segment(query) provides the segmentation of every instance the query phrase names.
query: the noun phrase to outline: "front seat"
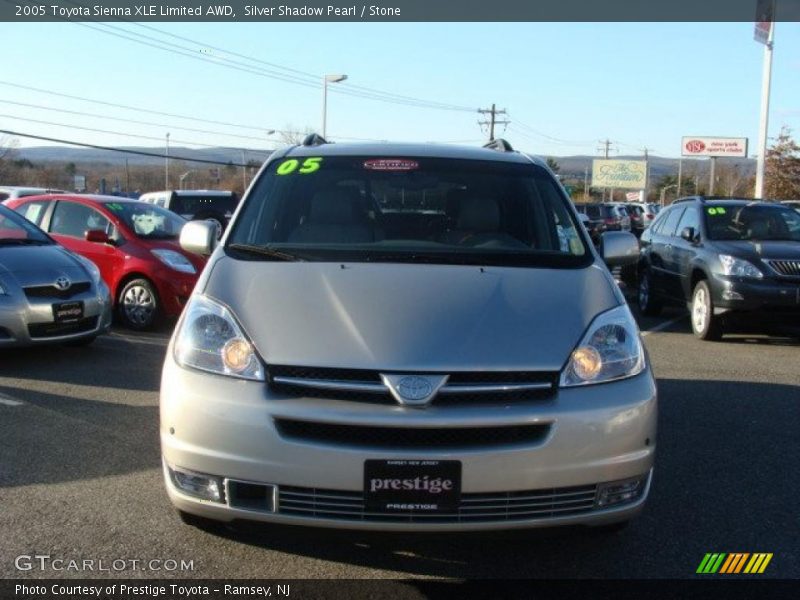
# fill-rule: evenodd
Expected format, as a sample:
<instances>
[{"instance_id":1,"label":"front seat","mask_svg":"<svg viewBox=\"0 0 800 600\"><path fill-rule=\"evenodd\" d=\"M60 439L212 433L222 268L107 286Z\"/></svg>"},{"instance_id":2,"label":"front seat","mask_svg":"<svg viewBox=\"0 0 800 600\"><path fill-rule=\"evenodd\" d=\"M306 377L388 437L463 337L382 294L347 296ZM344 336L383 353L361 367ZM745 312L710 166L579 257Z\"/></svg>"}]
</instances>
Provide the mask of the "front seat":
<instances>
[{"instance_id":1,"label":"front seat","mask_svg":"<svg viewBox=\"0 0 800 600\"><path fill-rule=\"evenodd\" d=\"M305 220L291 232L288 238L288 243L331 243L336 244L359 243L369 243L375 241L377 235L363 212L360 199L354 190L333 188L315 193L310 202L309 213Z\"/></svg>"},{"instance_id":2,"label":"front seat","mask_svg":"<svg viewBox=\"0 0 800 600\"><path fill-rule=\"evenodd\" d=\"M444 233L439 241L447 244L480 243L479 237L484 239L487 235L496 234L500 226L500 210L497 202L491 198L465 197L458 202L455 228Z\"/></svg>"}]
</instances>

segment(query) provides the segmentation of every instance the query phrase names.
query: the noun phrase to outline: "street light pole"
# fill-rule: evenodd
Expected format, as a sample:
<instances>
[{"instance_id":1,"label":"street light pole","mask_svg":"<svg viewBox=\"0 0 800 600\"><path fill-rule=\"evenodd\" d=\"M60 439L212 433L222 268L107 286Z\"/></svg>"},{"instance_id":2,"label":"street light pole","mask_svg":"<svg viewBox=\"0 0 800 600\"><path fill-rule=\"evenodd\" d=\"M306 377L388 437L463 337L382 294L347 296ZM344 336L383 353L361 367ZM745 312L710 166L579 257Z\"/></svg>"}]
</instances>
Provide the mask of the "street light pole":
<instances>
[{"instance_id":1,"label":"street light pole","mask_svg":"<svg viewBox=\"0 0 800 600\"><path fill-rule=\"evenodd\" d=\"M169 190L169 143L170 133L166 133L166 142L165 165L165 190Z\"/></svg>"},{"instance_id":2,"label":"street light pole","mask_svg":"<svg viewBox=\"0 0 800 600\"><path fill-rule=\"evenodd\" d=\"M322 117L322 123L321 134L324 139L326 136L327 105L327 87L328 83L337 83L345 80L349 77L344 74L332 74L323 76L323 94Z\"/></svg>"}]
</instances>

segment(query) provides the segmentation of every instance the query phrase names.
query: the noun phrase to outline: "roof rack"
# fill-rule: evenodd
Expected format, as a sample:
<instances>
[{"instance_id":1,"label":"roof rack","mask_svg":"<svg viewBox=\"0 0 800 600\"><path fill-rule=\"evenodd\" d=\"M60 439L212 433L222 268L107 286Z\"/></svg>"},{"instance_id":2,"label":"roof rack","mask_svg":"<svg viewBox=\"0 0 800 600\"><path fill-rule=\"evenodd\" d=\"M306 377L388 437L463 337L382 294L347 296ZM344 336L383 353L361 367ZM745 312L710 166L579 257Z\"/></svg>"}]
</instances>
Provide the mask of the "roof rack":
<instances>
[{"instance_id":1,"label":"roof rack","mask_svg":"<svg viewBox=\"0 0 800 600\"><path fill-rule=\"evenodd\" d=\"M314 133L310 133L304 138L301 143L302 146L314 146L321 145L329 143L327 140L318 134Z\"/></svg>"},{"instance_id":2,"label":"roof rack","mask_svg":"<svg viewBox=\"0 0 800 600\"><path fill-rule=\"evenodd\" d=\"M505 140L501 138L496 138L483 145L483 148L492 149L503 152L513 152L514 150L510 143Z\"/></svg>"}]
</instances>

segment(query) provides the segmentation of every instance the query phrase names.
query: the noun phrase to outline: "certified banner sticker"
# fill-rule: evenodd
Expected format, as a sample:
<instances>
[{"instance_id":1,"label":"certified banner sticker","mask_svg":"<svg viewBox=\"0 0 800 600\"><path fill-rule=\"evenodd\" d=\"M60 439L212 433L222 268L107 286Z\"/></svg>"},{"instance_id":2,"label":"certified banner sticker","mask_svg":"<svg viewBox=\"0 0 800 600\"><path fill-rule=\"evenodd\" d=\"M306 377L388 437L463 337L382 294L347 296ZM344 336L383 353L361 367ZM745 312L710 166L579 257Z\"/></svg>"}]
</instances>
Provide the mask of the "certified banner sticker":
<instances>
[{"instance_id":1,"label":"certified banner sticker","mask_svg":"<svg viewBox=\"0 0 800 600\"><path fill-rule=\"evenodd\" d=\"M363 162L363 167L368 170L385 171L409 171L418 169L419 165L417 161L404 159L371 159Z\"/></svg>"}]
</instances>

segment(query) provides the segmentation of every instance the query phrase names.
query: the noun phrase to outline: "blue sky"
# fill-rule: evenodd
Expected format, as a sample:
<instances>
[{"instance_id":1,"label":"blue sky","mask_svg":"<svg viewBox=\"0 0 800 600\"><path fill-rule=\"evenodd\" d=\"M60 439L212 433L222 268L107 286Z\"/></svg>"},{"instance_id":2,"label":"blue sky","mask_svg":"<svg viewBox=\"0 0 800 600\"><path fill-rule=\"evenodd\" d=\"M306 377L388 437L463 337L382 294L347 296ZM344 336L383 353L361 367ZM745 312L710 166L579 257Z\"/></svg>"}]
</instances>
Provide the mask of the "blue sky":
<instances>
[{"instance_id":1,"label":"blue sky","mask_svg":"<svg viewBox=\"0 0 800 600\"><path fill-rule=\"evenodd\" d=\"M338 24L294 23L157 23L152 28L196 41L187 42L129 24L114 24L113 36L76 23L0 24L4 50L0 80L113 103L242 125L240 129L98 105L0 84L0 128L104 145L159 145L168 130L174 145L200 144L255 148L270 148L266 133L269 129L320 129L322 92L316 83L324 73L347 73L349 82L329 86L328 137L476 143L485 137L475 112L422 108L374 101L337 93L350 84L476 110L494 103L507 110L512 124L503 135L521 149L548 155L596 154L599 139L609 137L620 154L639 154L644 146L661 156L678 156L681 135L749 136L751 153L756 153L763 47L753 40L753 23L604 24L588 23L439 23L417 24L344 23ZM779 23L776 29L770 127L772 137L786 124L800 137L800 23ZM211 46L318 76L310 88L221 66L222 53ZM149 36L188 48L186 57L157 48L141 36ZM21 106L10 101L94 114L87 117ZM79 130L79 126L153 137L146 139ZM157 122L150 126L103 120L103 116ZM17 120L10 116L64 124L69 128ZM220 131L214 134L178 130L178 126ZM43 145L35 141L20 139L20 146ZM231 132L257 139L230 137ZM130 35L144 44L122 39Z\"/></svg>"}]
</instances>

